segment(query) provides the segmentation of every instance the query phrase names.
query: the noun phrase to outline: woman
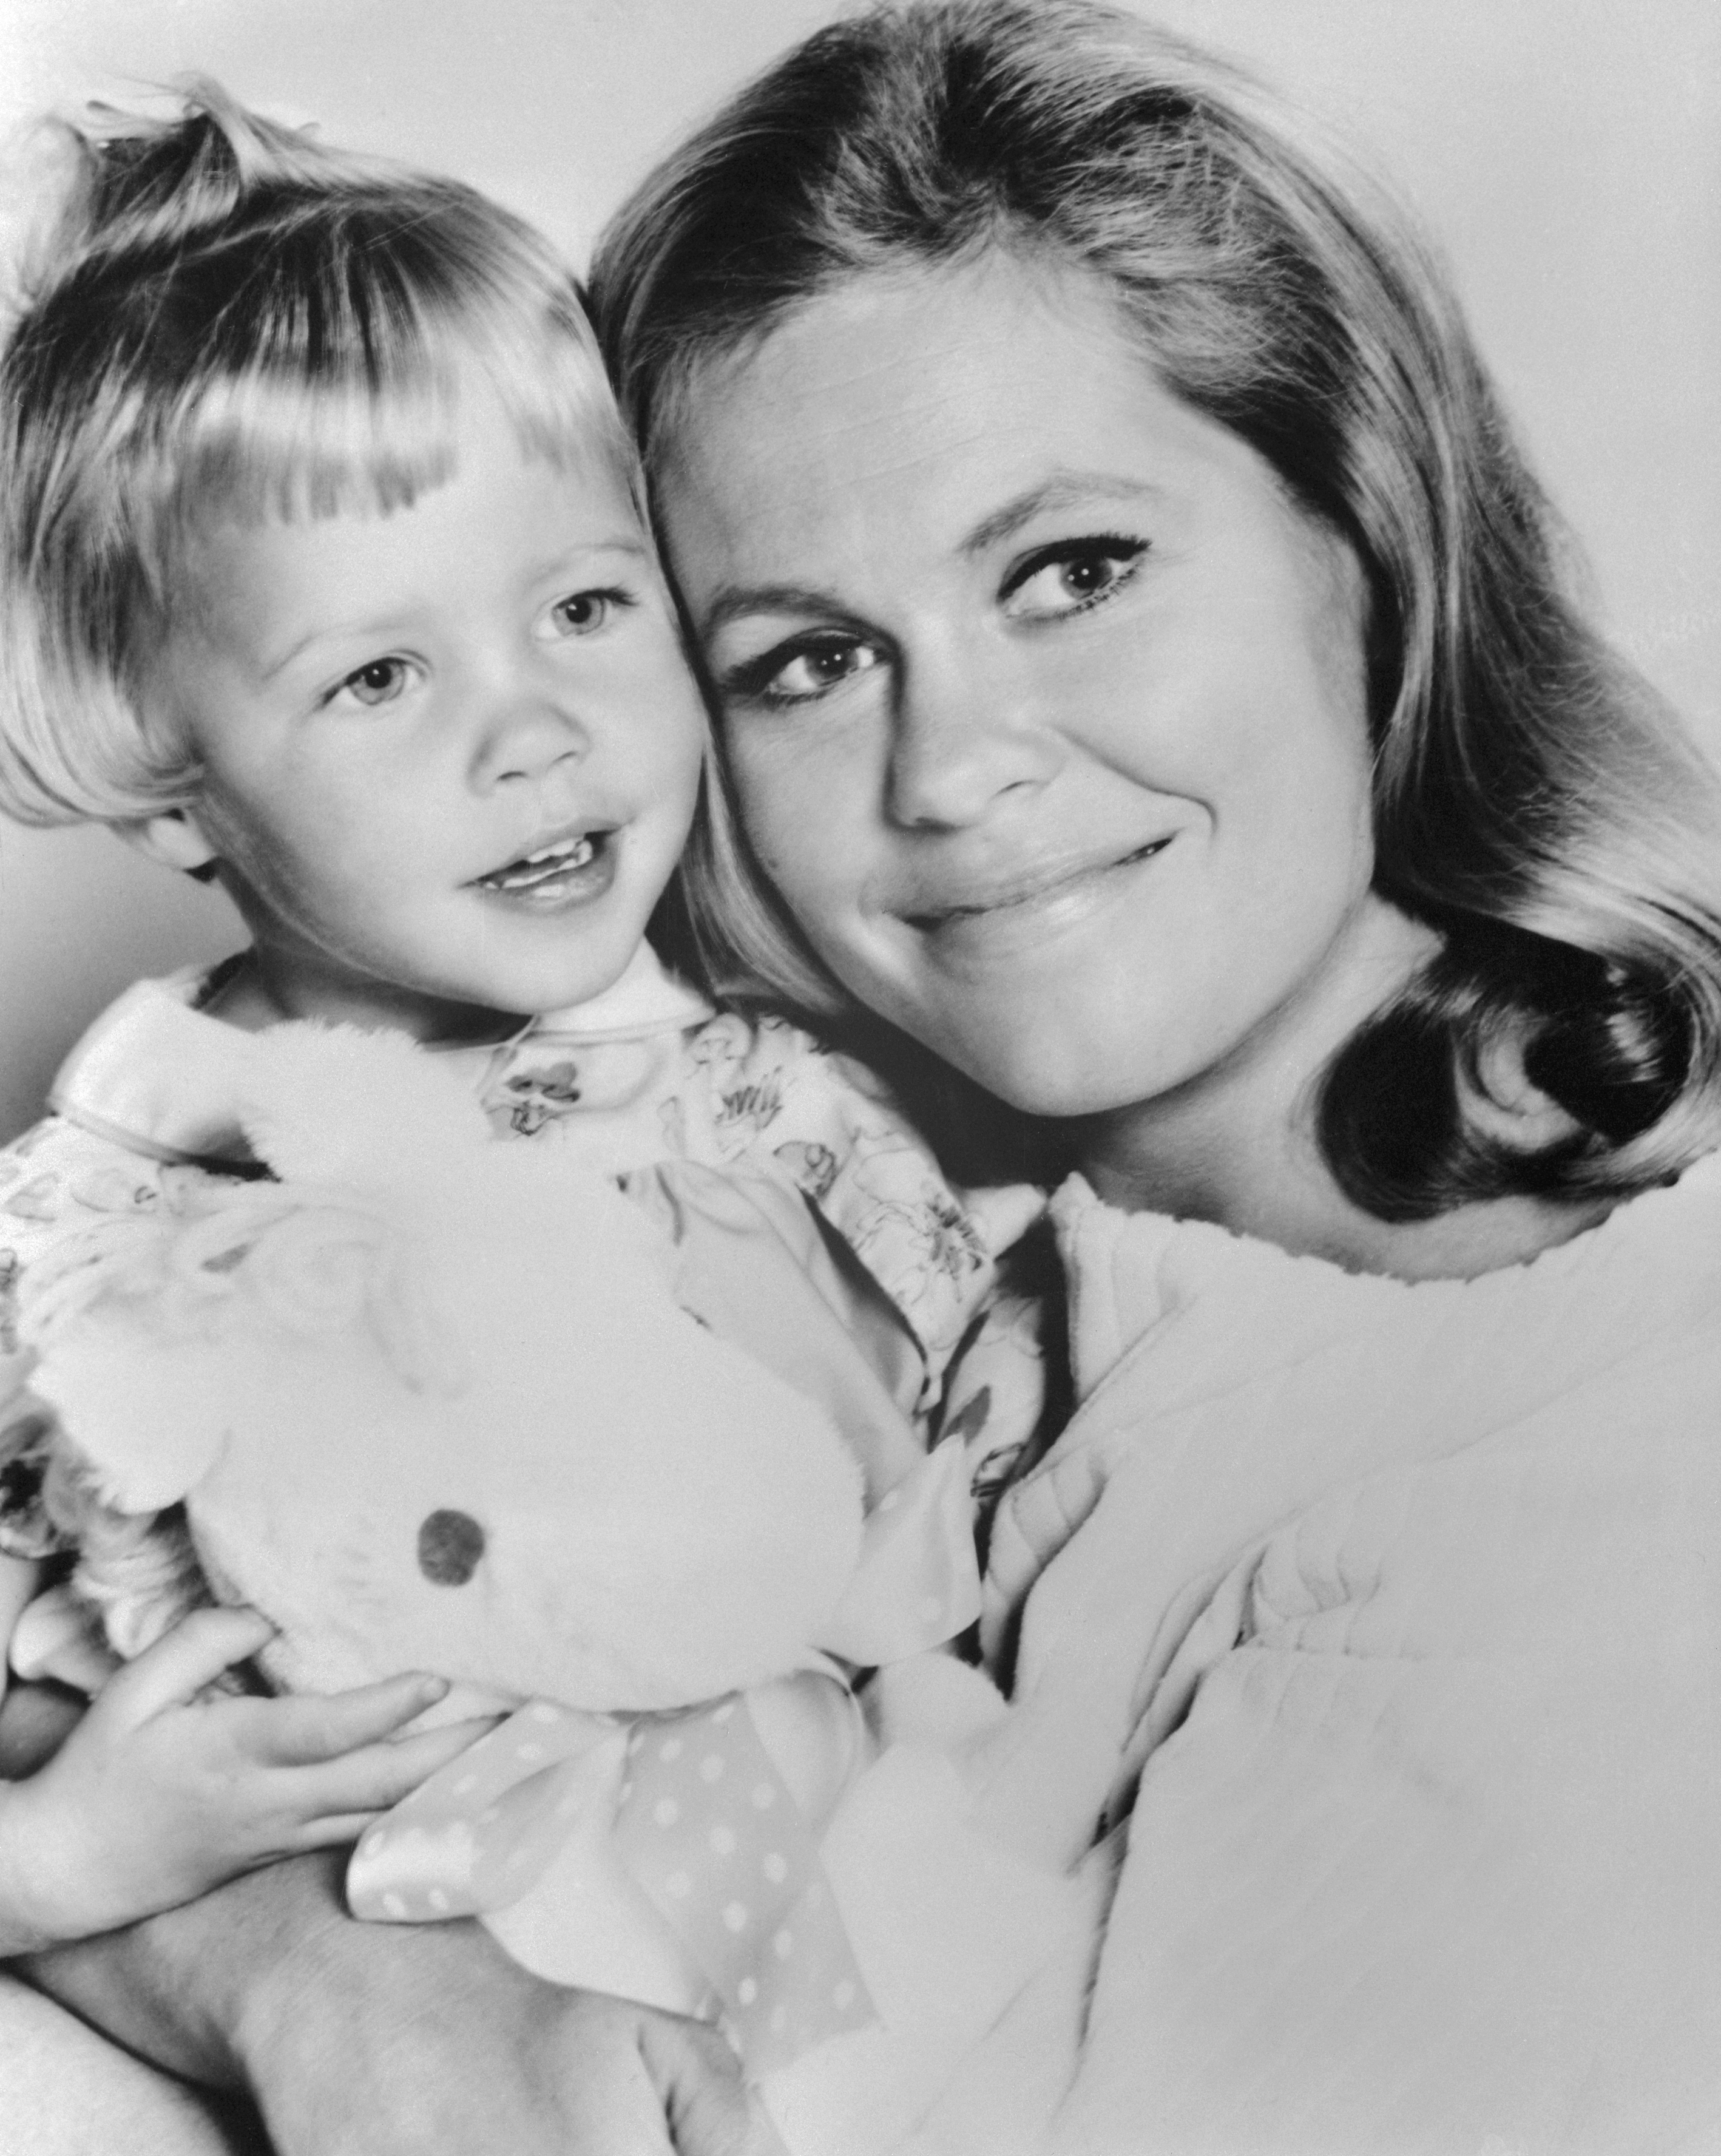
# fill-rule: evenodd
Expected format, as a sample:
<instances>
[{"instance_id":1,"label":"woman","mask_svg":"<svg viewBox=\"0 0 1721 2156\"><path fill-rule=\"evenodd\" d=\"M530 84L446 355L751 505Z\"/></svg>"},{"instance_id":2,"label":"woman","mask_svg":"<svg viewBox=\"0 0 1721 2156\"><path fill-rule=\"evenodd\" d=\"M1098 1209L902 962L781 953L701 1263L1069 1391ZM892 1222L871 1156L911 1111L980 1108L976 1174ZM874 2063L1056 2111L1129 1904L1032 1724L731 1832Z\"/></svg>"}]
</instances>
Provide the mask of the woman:
<instances>
[{"instance_id":1,"label":"woman","mask_svg":"<svg viewBox=\"0 0 1721 2156\"><path fill-rule=\"evenodd\" d=\"M1435 267L1355 174L1201 55L1081 3L945 3L817 36L668 162L612 228L594 276L614 372L648 454L666 547L719 709L730 795L711 825L695 916L719 978L834 1026L873 1013L1014 1107L1056 1122L1082 1172L1053 1206L1071 1291L1075 1419L1002 1504L992 1540L989 1652L1014 1671L1016 1709L984 1803L1066 1862L1127 1816L1090 1865L1121 1866L1079 2038L1083 1969L1050 1973L937 2116L954 2146L1001 2149L1032 2114L1071 2149L1669 2147L1721 2120L1713 1941L1721 1884L1708 1835L1721 1356L1721 805L1714 778L1568 603L1551 526Z\"/></svg>"},{"instance_id":2,"label":"woman","mask_svg":"<svg viewBox=\"0 0 1721 2156\"><path fill-rule=\"evenodd\" d=\"M1068 1279L1074 1419L1003 1499L992 1528L986 1655L1014 1687L1011 1717L973 1767L996 1830L1088 1882L1092 1938L1048 1963L928 2123L938 2149L1498 2151L1689 2146L1721 2117L1718 1867L1710 1856L1718 1337L1721 811L1713 777L1562 597L1550 526L1432 266L1360 178L1214 63L1079 0L949 0L823 32L743 96L648 182L606 243L595 286L616 368L649 452L664 539L720 711L728 779L692 889L691 928L720 978L897 1050L904 1039L1033 1119L1079 1169L1053 1207ZM440 2098L410 2104L367 2017L392 2013L428 2092L451 1991L487 2025L462 2053L458 2102L499 2093L494 2045L540 2107L492 2141L522 2148L590 2092L591 2146L629 2147L604 2060L643 2058L685 2147L720 2146L722 2076L597 2014L466 1980L459 1938L350 1940L300 1874L235 1902L266 1972L238 2006L207 2003L243 1952L212 1957L207 1911L109 1954L131 1984L131 2040L196 2067L235 2054L264 2087L284 2147L321 2146L282 2080L362 2075L356 2147L408 2146ZM60 1986L108 2011L90 1956Z\"/></svg>"}]
</instances>

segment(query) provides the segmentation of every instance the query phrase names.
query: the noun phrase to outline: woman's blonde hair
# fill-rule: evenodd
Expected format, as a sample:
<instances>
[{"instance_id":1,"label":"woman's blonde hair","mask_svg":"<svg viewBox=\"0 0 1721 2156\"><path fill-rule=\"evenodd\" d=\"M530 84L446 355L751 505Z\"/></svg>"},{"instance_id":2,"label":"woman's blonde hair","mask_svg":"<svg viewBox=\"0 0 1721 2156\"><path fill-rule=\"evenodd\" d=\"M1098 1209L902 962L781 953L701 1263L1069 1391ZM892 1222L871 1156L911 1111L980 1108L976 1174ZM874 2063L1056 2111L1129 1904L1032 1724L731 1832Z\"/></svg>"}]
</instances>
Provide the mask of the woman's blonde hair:
<instances>
[{"instance_id":1,"label":"woman's blonde hair","mask_svg":"<svg viewBox=\"0 0 1721 2156\"><path fill-rule=\"evenodd\" d=\"M1342 1050L1324 1078L1320 1131L1334 1172L1355 1199L1384 1218L1422 1218L1462 1201L1527 1190L1576 1199L1627 1193L1673 1173L1721 1137L1721 784L1652 691L1585 625L1568 592L1569 547L1517 449L1438 264L1396 203L1341 150L1241 73L1176 38L1090 0L935 0L880 8L816 33L761 77L659 167L614 221L594 266L592 295L619 394L648 456L687 410L707 362L742 352L815 295L874 269L948 262L996 246L1076 265L1107 283L1124 327L1162 384L1255 447L1307 511L1345 536L1367 574L1377 890L1444 937L1434 965ZM730 800L715 788L690 858L684 903L716 979L830 1018L843 999L752 866ZM1529 1157L1481 1133L1467 1114L1492 1040L1519 1040L1530 1077L1581 1126L1571 1140Z\"/></svg>"},{"instance_id":2,"label":"woman's blonde hair","mask_svg":"<svg viewBox=\"0 0 1721 2156\"><path fill-rule=\"evenodd\" d=\"M450 476L461 391L479 383L503 402L526 449L561 465L603 454L633 476L636 467L572 275L528 225L463 185L326 148L309 135L243 110L212 83L197 82L173 118L156 121L96 110L80 123L49 123L54 205L0 355L0 808L32 824L136 820L194 800L199 776L193 751L171 720L141 710L134 686L141 635L172 615L176 552L188 523L203 516L296 518L401 506Z\"/></svg>"}]
</instances>

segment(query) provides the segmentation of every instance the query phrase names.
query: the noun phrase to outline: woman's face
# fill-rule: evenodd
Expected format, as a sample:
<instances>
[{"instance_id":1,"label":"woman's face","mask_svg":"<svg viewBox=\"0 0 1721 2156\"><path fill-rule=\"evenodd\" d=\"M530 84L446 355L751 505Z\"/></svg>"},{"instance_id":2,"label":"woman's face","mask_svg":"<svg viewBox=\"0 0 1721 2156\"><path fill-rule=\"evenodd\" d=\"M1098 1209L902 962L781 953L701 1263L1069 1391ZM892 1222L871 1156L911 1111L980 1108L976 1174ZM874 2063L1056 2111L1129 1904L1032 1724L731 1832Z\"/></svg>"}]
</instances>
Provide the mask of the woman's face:
<instances>
[{"instance_id":1,"label":"woman's face","mask_svg":"<svg viewBox=\"0 0 1721 2156\"><path fill-rule=\"evenodd\" d=\"M1346 547L1297 510L1257 453L1160 388L1092 277L1028 268L1001 254L970 265L863 277L804 306L750 352L710 367L693 383L660 475L673 562L720 701L724 740L753 846L813 946L853 995L1016 1106L1058 1116L1116 1111L1284 1054L1317 1005L1356 996L1348 953L1366 948L1371 854L1360 572Z\"/></svg>"}]
</instances>

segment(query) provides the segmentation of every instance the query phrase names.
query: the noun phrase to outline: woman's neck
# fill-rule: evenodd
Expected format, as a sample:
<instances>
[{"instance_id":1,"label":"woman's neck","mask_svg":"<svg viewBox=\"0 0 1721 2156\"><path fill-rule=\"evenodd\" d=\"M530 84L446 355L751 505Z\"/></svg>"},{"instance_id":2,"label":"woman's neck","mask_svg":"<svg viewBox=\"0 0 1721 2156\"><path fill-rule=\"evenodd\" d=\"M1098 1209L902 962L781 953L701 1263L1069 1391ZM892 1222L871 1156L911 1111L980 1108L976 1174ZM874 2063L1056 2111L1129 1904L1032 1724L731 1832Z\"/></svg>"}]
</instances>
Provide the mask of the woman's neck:
<instances>
[{"instance_id":1,"label":"woman's neck","mask_svg":"<svg viewBox=\"0 0 1721 2156\"><path fill-rule=\"evenodd\" d=\"M1585 1208L1518 1196L1468 1204L1422 1221L1387 1222L1355 1205L1339 1184L1322 1152L1315 1125L1320 1083L1334 1054L1358 1028L1395 998L1436 949L1433 932L1374 900L1354 923L1343 954L1314 993L1278 1013L1220 1065L1179 1088L1094 1121L1079 1149L1079 1165L1102 1199L1124 1210L1150 1210L1203 1220L1356 1270L1414 1280L1473 1276L1525 1261L1606 1217L1606 1204ZM1570 1125L1543 1096L1527 1095L1512 1106L1485 1104L1493 1133L1531 1151Z\"/></svg>"}]
</instances>

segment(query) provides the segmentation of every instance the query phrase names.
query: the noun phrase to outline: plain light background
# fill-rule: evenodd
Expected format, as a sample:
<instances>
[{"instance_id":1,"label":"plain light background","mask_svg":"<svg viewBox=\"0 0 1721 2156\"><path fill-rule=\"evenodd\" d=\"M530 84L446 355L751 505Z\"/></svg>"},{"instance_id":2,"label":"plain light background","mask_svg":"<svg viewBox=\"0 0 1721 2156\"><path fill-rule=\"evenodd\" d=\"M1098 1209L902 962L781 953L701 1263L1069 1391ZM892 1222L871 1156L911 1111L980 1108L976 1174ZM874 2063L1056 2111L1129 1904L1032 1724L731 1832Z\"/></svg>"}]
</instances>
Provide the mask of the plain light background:
<instances>
[{"instance_id":1,"label":"plain light background","mask_svg":"<svg viewBox=\"0 0 1721 2156\"><path fill-rule=\"evenodd\" d=\"M1601 619L1721 751L1721 8L1705 0L1136 0L1140 11L1241 57L1347 125L1396 176L1447 248L1479 336L1542 471L1588 552ZM450 169L538 221L581 264L607 213L689 123L783 45L844 9L834 0L0 0L0 129L91 95L120 102L189 69L216 74L242 98L294 121L317 120L331 140ZM219 956L243 940L224 899L141 861L104 830L36 833L0 824L0 1140L33 1117L58 1059L103 1003L134 977ZM21 208L15 186L0 198L0 244Z\"/></svg>"}]
</instances>

